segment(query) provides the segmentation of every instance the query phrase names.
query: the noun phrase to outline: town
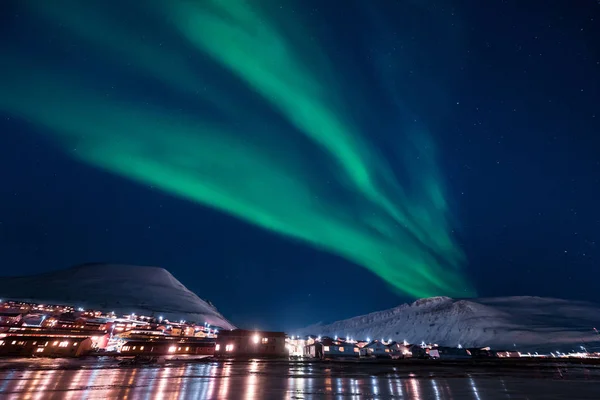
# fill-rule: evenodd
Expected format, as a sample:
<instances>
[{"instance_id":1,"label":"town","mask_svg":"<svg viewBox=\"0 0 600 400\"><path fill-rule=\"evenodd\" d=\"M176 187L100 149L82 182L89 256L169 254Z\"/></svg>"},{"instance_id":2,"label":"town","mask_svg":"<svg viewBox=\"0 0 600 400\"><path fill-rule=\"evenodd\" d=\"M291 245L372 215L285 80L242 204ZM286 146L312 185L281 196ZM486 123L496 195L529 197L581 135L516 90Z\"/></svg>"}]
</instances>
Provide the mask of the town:
<instances>
[{"instance_id":1,"label":"town","mask_svg":"<svg viewBox=\"0 0 600 400\"><path fill-rule=\"evenodd\" d=\"M10 300L0 301L0 357L72 357L109 355L129 358L133 360L155 359L160 356L195 356L229 358L235 357L309 359L321 360L334 359L433 359L512 358L532 357L541 358L600 358L600 353L590 352L583 346L568 353L554 352L548 354L524 353L514 350L483 348L446 347L431 343L412 344L405 341L399 342L389 339L357 339L349 337L291 336L283 332L272 332L240 329L228 330L200 321L171 321L159 316L147 316L134 314L118 315L111 311L88 310L70 305L42 304Z\"/></svg>"}]
</instances>

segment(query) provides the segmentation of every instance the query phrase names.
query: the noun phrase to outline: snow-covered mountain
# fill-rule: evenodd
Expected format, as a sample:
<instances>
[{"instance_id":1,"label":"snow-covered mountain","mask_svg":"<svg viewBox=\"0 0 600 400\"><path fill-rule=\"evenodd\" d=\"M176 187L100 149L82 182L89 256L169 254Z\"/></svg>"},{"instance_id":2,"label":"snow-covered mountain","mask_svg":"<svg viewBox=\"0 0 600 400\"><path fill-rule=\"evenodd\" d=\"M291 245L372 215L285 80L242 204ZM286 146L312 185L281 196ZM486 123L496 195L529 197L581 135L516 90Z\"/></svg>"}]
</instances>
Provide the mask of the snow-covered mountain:
<instances>
[{"instance_id":1,"label":"snow-covered mountain","mask_svg":"<svg viewBox=\"0 0 600 400\"><path fill-rule=\"evenodd\" d=\"M118 314L128 314L133 312L139 315L160 315L167 319L193 321L202 323L207 322L211 325L233 330L234 326L219 313L216 308L189 290L165 269L154 267L108 264L86 264L66 269L32 276L0 278L0 299L28 300L59 304L69 304L77 307L94 308L108 312L114 311Z\"/></svg>"},{"instance_id":2,"label":"snow-covered mountain","mask_svg":"<svg viewBox=\"0 0 600 400\"><path fill-rule=\"evenodd\" d=\"M418 300L411 304L404 304L394 308L324 325L319 324L298 330L293 333L360 338L406 340L412 343L424 342L450 346L490 346L507 349L554 349L564 351L574 349L579 350L581 346L600 346L600 336L593 331L594 326L600 328L600 306L586 302L534 297L512 297L465 299L453 299L446 297L434 297Z\"/></svg>"}]
</instances>

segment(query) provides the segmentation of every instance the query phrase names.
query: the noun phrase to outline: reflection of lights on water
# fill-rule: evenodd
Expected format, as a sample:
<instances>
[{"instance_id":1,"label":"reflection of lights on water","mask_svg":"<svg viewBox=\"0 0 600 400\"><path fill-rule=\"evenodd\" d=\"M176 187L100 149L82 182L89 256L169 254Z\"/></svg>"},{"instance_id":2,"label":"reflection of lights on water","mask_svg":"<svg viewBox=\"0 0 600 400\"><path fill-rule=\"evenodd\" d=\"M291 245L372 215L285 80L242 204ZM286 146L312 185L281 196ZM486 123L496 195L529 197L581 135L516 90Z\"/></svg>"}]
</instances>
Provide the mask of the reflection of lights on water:
<instances>
[{"instance_id":1,"label":"reflection of lights on water","mask_svg":"<svg viewBox=\"0 0 600 400\"><path fill-rule=\"evenodd\" d=\"M441 398L438 388L437 383L435 379L432 379L431 383L434 391L436 400L440 400Z\"/></svg>"},{"instance_id":2,"label":"reflection of lights on water","mask_svg":"<svg viewBox=\"0 0 600 400\"><path fill-rule=\"evenodd\" d=\"M42 399L47 396L46 395L45 393L50 383L55 381L58 380L57 373L57 371L53 370L49 371L48 370L45 379L43 380L38 392L36 399Z\"/></svg>"},{"instance_id":3,"label":"reflection of lights on water","mask_svg":"<svg viewBox=\"0 0 600 400\"><path fill-rule=\"evenodd\" d=\"M78 370L75 375L71 380L67 393L66 398L68 400L74 397L76 393L75 390L81 385L82 377L82 375L86 372L83 370Z\"/></svg>"},{"instance_id":4,"label":"reflection of lights on water","mask_svg":"<svg viewBox=\"0 0 600 400\"><path fill-rule=\"evenodd\" d=\"M332 391L332 382L331 377L328 376L325 380L325 393L331 393Z\"/></svg>"},{"instance_id":5,"label":"reflection of lights on water","mask_svg":"<svg viewBox=\"0 0 600 400\"><path fill-rule=\"evenodd\" d=\"M227 398L228 391L229 387L229 381L231 373L231 364L227 363L222 370L220 385L219 390L218 397L221 398Z\"/></svg>"},{"instance_id":6,"label":"reflection of lights on water","mask_svg":"<svg viewBox=\"0 0 600 400\"><path fill-rule=\"evenodd\" d=\"M257 387L257 383L258 379L256 375L252 374L251 374L247 377L246 382L246 394L245 398L248 400L252 400L256 398Z\"/></svg>"},{"instance_id":7,"label":"reflection of lights on water","mask_svg":"<svg viewBox=\"0 0 600 400\"><path fill-rule=\"evenodd\" d=\"M357 394L358 394L357 380L355 379L350 379L350 393L354 395Z\"/></svg>"},{"instance_id":8,"label":"reflection of lights on water","mask_svg":"<svg viewBox=\"0 0 600 400\"><path fill-rule=\"evenodd\" d=\"M215 375L217 371L217 368L213 365L209 365L208 368L207 375L209 376L208 380L207 397L208 398L213 398L213 394L215 389ZM196 398L200 398L198 397L193 397Z\"/></svg>"},{"instance_id":9,"label":"reflection of lights on water","mask_svg":"<svg viewBox=\"0 0 600 400\"><path fill-rule=\"evenodd\" d=\"M164 368L161 372L160 374L157 392L156 395L157 398L162 399L164 396L165 391L167 387L169 375L170 375L170 368Z\"/></svg>"},{"instance_id":10,"label":"reflection of lights on water","mask_svg":"<svg viewBox=\"0 0 600 400\"><path fill-rule=\"evenodd\" d=\"M371 381L372 389L372 393L377 396L379 395L379 391L378 382L376 378L374 377L372 377Z\"/></svg>"},{"instance_id":11,"label":"reflection of lights on water","mask_svg":"<svg viewBox=\"0 0 600 400\"><path fill-rule=\"evenodd\" d=\"M420 400L421 398L420 392L419 381L418 379L414 377L416 375L412 374L411 375L413 378L410 379L410 385L412 393L412 397L416 400Z\"/></svg>"},{"instance_id":12,"label":"reflection of lights on water","mask_svg":"<svg viewBox=\"0 0 600 400\"><path fill-rule=\"evenodd\" d=\"M396 381L396 386L397 394L399 397L403 397L402 380L398 379Z\"/></svg>"},{"instance_id":13,"label":"reflection of lights on water","mask_svg":"<svg viewBox=\"0 0 600 400\"><path fill-rule=\"evenodd\" d=\"M480 397L476 386L474 381L472 377L469 378L469 379L472 390L476 399L479 400L480 400Z\"/></svg>"}]
</instances>

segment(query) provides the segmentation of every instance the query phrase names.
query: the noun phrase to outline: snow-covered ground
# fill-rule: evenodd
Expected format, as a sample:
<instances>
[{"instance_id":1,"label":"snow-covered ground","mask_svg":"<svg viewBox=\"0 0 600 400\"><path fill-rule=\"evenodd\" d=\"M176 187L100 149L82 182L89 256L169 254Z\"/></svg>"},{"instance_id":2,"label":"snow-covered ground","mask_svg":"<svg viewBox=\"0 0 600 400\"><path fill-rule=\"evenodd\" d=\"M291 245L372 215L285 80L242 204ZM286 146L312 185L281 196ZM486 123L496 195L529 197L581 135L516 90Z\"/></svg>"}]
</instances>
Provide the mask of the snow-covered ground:
<instances>
[{"instance_id":1,"label":"snow-covered ground","mask_svg":"<svg viewBox=\"0 0 600 400\"><path fill-rule=\"evenodd\" d=\"M294 331L295 334L309 334L358 338L405 340L415 344L423 342L451 346L489 346L506 349L541 349L568 351L572 349L579 350L580 346L599 347L600 337L592 328L600 326L600 306L591 303L550 298L530 297L510 297L467 299L453 299L446 297L434 297L418 300L411 304L404 304L394 308L327 324L318 324Z\"/></svg>"},{"instance_id":2,"label":"snow-covered ground","mask_svg":"<svg viewBox=\"0 0 600 400\"><path fill-rule=\"evenodd\" d=\"M193 321L200 323L207 322L214 326L230 329L235 327L219 313L216 308L189 290L165 269L155 267L109 264L88 264L84 265L37 275L18 277L3 277L0 281L0 298L71 305L78 307L102 310L106 312L114 311L118 314L159 315L167 319Z\"/></svg>"}]
</instances>

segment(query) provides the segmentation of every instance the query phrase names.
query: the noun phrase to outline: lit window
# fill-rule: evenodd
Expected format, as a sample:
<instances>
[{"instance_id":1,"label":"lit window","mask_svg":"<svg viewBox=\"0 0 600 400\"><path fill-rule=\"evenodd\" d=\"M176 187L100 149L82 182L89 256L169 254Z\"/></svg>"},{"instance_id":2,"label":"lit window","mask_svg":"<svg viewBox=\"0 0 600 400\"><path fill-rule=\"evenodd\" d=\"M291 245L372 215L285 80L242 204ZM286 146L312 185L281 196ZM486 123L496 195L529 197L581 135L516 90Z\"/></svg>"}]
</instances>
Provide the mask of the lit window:
<instances>
[{"instance_id":1,"label":"lit window","mask_svg":"<svg viewBox=\"0 0 600 400\"><path fill-rule=\"evenodd\" d=\"M262 344L267 344L269 341L269 339L267 338L262 338L261 341Z\"/></svg>"},{"instance_id":2,"label":"lit window","mask_svg":"<svg viewBox=\"0 0 600 400\"><path fill-rule=\"evenodd\" d=\"M254 335L253 338L253 342L256 344L260 343L259 342L259 337L258 335Z\"/></svg>"},{"instance_id":3,"label":"lit window","mask_svg":"<svg viewBox=\"0 0 600 400\"><path fill-rule=\"evenodd\" d=\"M358 353L359 352L359 348L354 348L354 352Z\"/></svg>"},{"instance_id":4,"label":"lit window","mask_svg":"<svg viewBox=\"0 0 600 400\"><path fill-rule=\"evenodd\" d=\"M181 347L177 347L179 348L176 350L181 351Z\"/></svg>"},{"instance_id":5,"label":"lit window","mask_svg":"<svg viewBox=\"0 0 600 400\"><path fill-rule=\"evenodd\" d=\"M56 340L53 344L53 346L57 346L59 342L57 341Z\"/></svg>"},{"instance_id":6,"label":"lit window","mask_svg":"<svg viewBox=\"0 0 600 400\"><path fill-rule=\"evenodd\" d=\"M129 350L129 346L122 346L121 352L122 351L127 351Z\"/></svg>"},{"instance_id":7,"label":"lit window","mask_svg":"<svg viewBox=\"0 0 600 400\"><path fill-rule=\"evenodd\" d=\"M4 346L5 344L3 340L0 340L0 346Z\"/></svg>"},{"instance_id":8,"label":"lit window","mask_svg":"<svg viewBox=\"0 0 600 400\"><path fill-rule=\"evenodd\" d=\"M329 352L330 351L330 347L328 346L324 346L324 352Z\"/></svg>"},{"instance_id":9,"label":"lit window","mask_svg":"<svg viewBox=\"0 0 600 400\"><path fill-rule=\"evenodd\" d=\"M68 341L64 341L60 343L59 346L60 347L67 347L69 343Z\"/></svg>"},{"instance_id":10,"label":"lit window","mask_svg":"<svg viewBox=\"0 0 600 400\"><path fill-rule=\"evenodd\" d=\"M234 351L233 350L234 347L233 344L228 344L225 349L228 352Z\"/></svg>"},{"instance_id":11,"label":"lit window","mask_svg":"<svg viewBox=\"0 0 600 400\"><path fill-rule=\"evenodd\" d=\"M39 348L38 349L37 347L36 352L40 353L44 351L44 348L42 347Z\"/></svg>"},{"instance_id":12,"label":"lit window","mask_svg":"<svg viewBox=\"0 0 600 400\"><path fill-rule=\"evenodd\" d=\"M186 346L185 351L189 351L189 347L187 347Z\"/></svg>"},{"instance_id":13,"label":"lit window","mask_svg":"<svg viewBox=\"0 0 600 400\"><path fill-rule=\"evenodd\" d=\"M387 353L391 352L390 351L390 350L386 348L385 351Z\"/></svg>"},{"instance_id":14,"label":"lit window","mask_svg":"<svg viewBox=\"0 0 600 400\"><path fill-rule=\"evenodd\" d=\"M170 348L169 346L169 352L171 352L171 353L176 351L176 347L175 346L171 346Z\"/></svg>"},{"instance_id":15,"label":"lit window","mask_svg":"<svg viewBox=\"0 0 600 400\"><path fill-rule=\"evenodd\" d=\"M13 340L11 344L14 345L16 344L16 339L14 342Z\"/></svg>"},{"instance_id":16,"label":"lit window","mask_svg":"<svg viewBox=\"0 0 600 400\"><path fill-rule=\"evenodd\" d=\"M219 351L220 349L220 344L216 344L215 349L215 351Z\"/></svg>"},{"instance_id":17,"label":"lit window","mask_svg":"<svg viewBox=\"0 0 600 400\"><path fill-rule=\"evenodd\" d=\"M78 345L78 342L74 342L73 345L74 347Z\"/></svg>"},{"instance_id":18,"label":"lit window","mask_svg":"<svg viewBox=\"0 0 600 400\"><path fill-rule=\"evenodd\" d=\"M340 346L339 349L340 352L344 352L344 347Z\"/></svg>"},{"instance_id":19,"label":"lit window","mask_svg":"<svg viewBox=\"0 0 600 400\"><path fill-rule=\"evenodd\" d=\"M136 350L136 347L138 346L133 346L132 350Z\"/></svg>"},{"instance_id":20,"label":"lit window","mask_svg":"<svg viewBox=\"0 0 600 400\"><path fill-rule=\"evenodd\" d=\"M142 352L144 350L144 346L141 346L140 349Z\"/></svg>"}]
</instances>

